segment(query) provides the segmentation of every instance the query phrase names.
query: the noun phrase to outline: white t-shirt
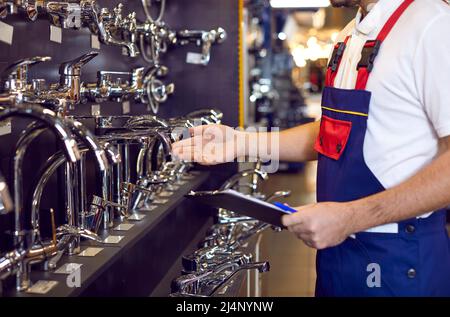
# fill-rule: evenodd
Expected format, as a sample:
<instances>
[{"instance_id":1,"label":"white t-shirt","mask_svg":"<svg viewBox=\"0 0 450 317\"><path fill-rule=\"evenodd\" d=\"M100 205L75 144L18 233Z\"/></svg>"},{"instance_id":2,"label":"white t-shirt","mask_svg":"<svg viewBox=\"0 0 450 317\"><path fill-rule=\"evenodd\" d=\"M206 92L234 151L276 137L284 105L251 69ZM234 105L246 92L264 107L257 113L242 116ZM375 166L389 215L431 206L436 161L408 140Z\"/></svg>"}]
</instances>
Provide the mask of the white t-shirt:
<instances>
[{"instance_id":1,"label":"white t-shirt","mask_svg":"<svg viewBox=\"0 0 450 317\"><path fill-rule=\"evenodd\" d=\"M415 0L413 4L407 9L383 43L367 85L367 90L372 92L367 129L364 145L364 157L367 165L385 188L390 188L408 179L432 161L438 152L438 139L450 135L450 6L440 0ZM381 29L392 14L404 0L380 0L361 22L361 13L339 34L338 41L343 42L347 35L351 35L342 59L335 83L336 88L354 89L357 76L357 67L365 41L375 39ZM394 232L398 226L388 225L375 228L374 232Z\"/></svg>"}]
</instances>

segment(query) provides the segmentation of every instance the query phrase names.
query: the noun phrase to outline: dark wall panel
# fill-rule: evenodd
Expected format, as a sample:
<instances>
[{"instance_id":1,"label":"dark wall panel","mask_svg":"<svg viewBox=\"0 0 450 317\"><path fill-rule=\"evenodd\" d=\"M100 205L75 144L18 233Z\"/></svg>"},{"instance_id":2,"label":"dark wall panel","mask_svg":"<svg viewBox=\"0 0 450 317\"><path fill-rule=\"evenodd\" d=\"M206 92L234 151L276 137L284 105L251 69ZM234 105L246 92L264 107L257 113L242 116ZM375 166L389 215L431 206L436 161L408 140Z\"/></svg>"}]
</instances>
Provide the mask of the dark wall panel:
<instances>
[{"instance_id":1,"label":"dark wall panel","mask_svg":"<svg viewBox=\"0 0 450 317\"><path fill-rule=\"evenodd\" d=\"M211 63L207 67L185 64L187 51L200 52L201 48L194 45L183 47L172 47L162 59L162 63L168 67L170 71L166 81L176 83L176 92L165 104L161 105L159 116L165 118L181 115L198 108L211 107L221 109L225 115L225 123L234 126L238 125L239 84L238 55L238 0L167 0L167 10L164 20L173 29L203 29L207 30L221 26L227 30L228 38L225 43L213 47ZM63 30L63 44L50 42L49 22L45 19L29 23L24 17L10 16L2 21L14 26L14 38L12 46L0 42L0 72L12 62L22 58L37 56L51 56L53 60L48 63L37 65L30 71L30 78L43 78L52 83L58 82L58 65L62 62L70 60L92 50L90 44L90 34L88 30ZM120 46L107 46L102 44L99 56L83 68L82 80L86 82L95 82L97 70L128 71L135 67L146 66L142 58L130 58L122 55ZM24 192L28 191L29 184L42 164L58 147L53 137L47 134L37 140L30 150L24 171L26 182ZM6 176L12 186L12 157L15 141L28 122L23 120L13 120L13 134L0 137L0 163L2 171ZM111 8L120 2L124 3L124 14L135 10L139 19L144 20L144 15L140 0L98 0L102 6ZM49 187L49 194L42 206L47 208L60 202L63 194L56 180ZM118 103L109 102L101 104L101 113L110 115L122 114L122 106ZM11 217L0 217L0 248L5 249L6 236L2 235L5 227L10 227ZM147 113L146 106L141 104L131 104L132 114ZM74 113L81 114L90 114L90 104L76 106ZM96 177L92 173L91 178Z\"/></svg>"}]
</instances>

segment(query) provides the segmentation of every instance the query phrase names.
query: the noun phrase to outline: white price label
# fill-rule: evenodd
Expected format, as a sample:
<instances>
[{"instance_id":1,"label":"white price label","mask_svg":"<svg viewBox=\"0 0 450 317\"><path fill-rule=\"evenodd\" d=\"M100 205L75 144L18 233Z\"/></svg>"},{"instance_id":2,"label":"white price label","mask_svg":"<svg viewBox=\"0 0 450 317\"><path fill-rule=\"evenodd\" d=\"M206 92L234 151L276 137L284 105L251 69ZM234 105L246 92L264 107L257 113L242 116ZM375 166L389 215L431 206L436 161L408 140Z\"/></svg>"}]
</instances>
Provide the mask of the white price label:
<instances>
[{"instance_id":1,"label":"white price label","mask_svg":"<svg viewBox=\"0 0 450 317\"><path fill-rule=\"evenodd\" d=\"M12 128L11 119L8 119L0 123L0 136L11 134L12 130Z\"/></svg>"},{"instance_id":2,"label":"white price label","mask_svg":"<svg viewBox=\"0 0 450 317\"><path fill-rule=\"evenodd\" d=\"M0 41L10 45L12 44L13 38L14 27L6 23L0 21Z\"/></svg>"},{"instance_id":3,"label":"white price label","mask_svg":"<svg viewBox=\"0 0 450 317\"><path fill-rule=\"evenodd\" d=\"M27 290L27 293L44 295L46 294L55 287L58 283L57 281L52 281L40 280L37 282Z\"/></svg>"},{"instance_id":4,"label":"white price label","mask_svg":"<svg viewBox=\"0 0 450 317\"><path fill-rule=\"evenodd\" d=\"M61 44L62 42L62 29L59 27L55 27L57 26L50 25L50 41Z\"/></svg>"},{"instance_id":5,"label":"white price label","mask_svg":"<svg viewBox=\"0 0 450 317\"><path fill-rule=\"evenodd\" d=\"M100 105L99 105L95 104L97 105L92 105L91 108L91 115L96 116L100 116L101 114L101 109Z\"/></svg>"},{"instance_id":6,"label":"white price label","mask_svg":"<svg viewBox=\"0 0 450 317\"><path fill-rule=\"evenodd\" d=\"M97 35L91 35L91 48L94 49L100 50L101 48L99 39Z\"/></svg>"},{"instance_id":7,"label":"white price label","mask_svg":"<svg viewBox=\"0 0 450 317\"><path fill-rule=\"evenodd\" d=\"M122 104L123 115L124 114L129 114L131 110L130 102L128 101L124 101Z\"/></svg>"},{"instance_id":8,"label":"white price label","mask_svg":"<svg viewBox=\"0 0 450 317\"><path fill-rule=\"evenodd\" d=\"M186 59L186 63L191 64L193 64L198 65L203 64L203 55L199 53L188 52L187 55Z\"/></svg>"}]
</instances>

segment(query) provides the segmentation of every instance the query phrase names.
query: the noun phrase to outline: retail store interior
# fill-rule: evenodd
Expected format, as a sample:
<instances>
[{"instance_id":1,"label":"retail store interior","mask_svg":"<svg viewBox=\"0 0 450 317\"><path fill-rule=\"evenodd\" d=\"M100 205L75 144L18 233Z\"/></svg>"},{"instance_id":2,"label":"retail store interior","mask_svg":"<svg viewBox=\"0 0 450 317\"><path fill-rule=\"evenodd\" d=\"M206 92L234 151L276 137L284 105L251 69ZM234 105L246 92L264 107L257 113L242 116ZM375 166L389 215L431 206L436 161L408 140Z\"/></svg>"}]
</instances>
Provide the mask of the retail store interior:
<instances>
[{"instance_id":1,"label":"retail store interior","mask_svg":"<svg viewBox=\"0 0 450 317\"><path fill-rule=\"evenodd\" d=\"M314 297L316 281L316 251L287 230L223 208L219 209L203 204L191 197L200 192L232 189L262 201L278 201L295 207L316 202L316 162L302 163L280 162L276 173L268 173L261 162L234 162L213 166L206 166L176 159L171 152L171 145L188 137L191 128L221 123L234 128L278 128L282 130L321 120L321 102L328 62L339 33L356 15L357 8L333 9L329 1L237 0L110 0L35 1L0 0L0 297L102 297L106 296L173 297Z\"/></svg>"}]
</instances>

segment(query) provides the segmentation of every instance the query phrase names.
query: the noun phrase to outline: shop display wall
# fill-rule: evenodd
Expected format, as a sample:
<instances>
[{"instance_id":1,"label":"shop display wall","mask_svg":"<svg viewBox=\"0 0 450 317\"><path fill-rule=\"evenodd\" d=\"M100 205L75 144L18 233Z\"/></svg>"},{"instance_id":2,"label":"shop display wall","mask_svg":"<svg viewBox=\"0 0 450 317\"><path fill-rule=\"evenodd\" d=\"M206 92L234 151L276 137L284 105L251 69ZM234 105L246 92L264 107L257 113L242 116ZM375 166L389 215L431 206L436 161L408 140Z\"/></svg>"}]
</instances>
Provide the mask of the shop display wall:
<instances>
[{"instance_id":1,"label":"shop display wall","mask_svg":"<svg viewBox=\"0 0 450 317\"><path fill-rule=\"evenodd\" d=\"M217 108L224 112L224 123L233 126L237 126L239 117L238 108L239 100L238 37L239 31L238 0L168 0L164 20L173 30L190 29L210 30L221 26L227 31L228 36L225 42L212 48L212 57L208 66L186 64L186 53L191 52L200 52L201 48L193 44L182 47L173 47L162 57L162 63L169 68L169 74L164 81L176 83L175 93L166 103L161 105L158 117L167 118L182 115L199 108ZM52 62L39 64L31 68L30 78L43 78L49 83L59 82L58 69L60 63L71 60L92 50L91 45L91 34L87 29L77 30L62 30L62 45L50 41L50 23L45 19L40 19L34 22L27 21L26 17L9 16L1 21L14 26L14 34L12 46L0 41L0 72L11 63L19 59L36 56L52 56ZM98 56L85 66L82 71L82 80L86 82L96 82L96 75L98 70L129 71L134 67L147 66L141 57L133 58L123 56L121 47L102 45ZM54 138L48 134L43 134L30 148L24 169L25 195L29 190L29 186L41 165L52 154L58 149ZM30 121L22 120L12 120L12 133L0 137L0 147L1 169L12 190L12 163L14 147L19 135ZM63 205L63 184L56 179L49 186L42 205L43 209ZM111 9L121 1L124 5L124 14L136 10L138 19L144 20L145 16L141 6L141 0L98 0L100 5ZM3 232L12 227L12 216L0 216L0 251L11 248L11 236ZM123 113L122 103L106 102L101 104L101 115L118 115ZM87 115L91 114L91 103L75 106L73 113ZM145 105L131 103L131 114L141 114L148 113ZM89 183L94 183L96 175L90 165L91 173ZM63 210L57 212L60 216Z\"/></svg>"}]
</instances>

